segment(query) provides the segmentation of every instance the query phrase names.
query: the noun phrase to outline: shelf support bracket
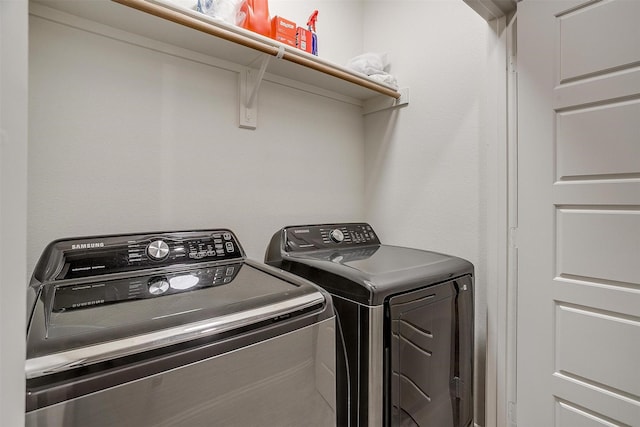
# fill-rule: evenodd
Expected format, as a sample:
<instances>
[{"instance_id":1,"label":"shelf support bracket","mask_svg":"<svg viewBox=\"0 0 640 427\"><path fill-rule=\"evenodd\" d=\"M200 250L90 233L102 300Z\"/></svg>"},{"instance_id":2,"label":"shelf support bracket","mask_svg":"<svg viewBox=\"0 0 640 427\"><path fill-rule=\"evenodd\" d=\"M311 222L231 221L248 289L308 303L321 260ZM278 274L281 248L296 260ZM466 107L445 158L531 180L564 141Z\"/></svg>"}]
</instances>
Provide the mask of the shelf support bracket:
<instances>
[{"instance_id":1,"label":"shelf support bracket","mask_svg":"<svg viewBox=\"0 0 640 427\"><path fill-rule=\"evenodd\" d=\"M397 99L391 98L387 96L378 96L368 99L363 103L362 114L365 115L389 109L396 109L400 107L407 106L409 103L409 88L401 88L398 92L402 95Z\"/></svg>"},{"instance_id":2,"label":"shelf support bracket","mask_svg":"<svg viewBox=\"0 0 640 427\"><path fill-rule=\"evenodd\" d=\"M247 129L256 129L257 125L257 100L258 92L271 57L270 55L264 54L261 58L260 68L256 70L251 67L241 70L239 78L240 93L239 118L239 127ZM281 57L279 50L277 57Z\"/></svg>"}]
</instances>

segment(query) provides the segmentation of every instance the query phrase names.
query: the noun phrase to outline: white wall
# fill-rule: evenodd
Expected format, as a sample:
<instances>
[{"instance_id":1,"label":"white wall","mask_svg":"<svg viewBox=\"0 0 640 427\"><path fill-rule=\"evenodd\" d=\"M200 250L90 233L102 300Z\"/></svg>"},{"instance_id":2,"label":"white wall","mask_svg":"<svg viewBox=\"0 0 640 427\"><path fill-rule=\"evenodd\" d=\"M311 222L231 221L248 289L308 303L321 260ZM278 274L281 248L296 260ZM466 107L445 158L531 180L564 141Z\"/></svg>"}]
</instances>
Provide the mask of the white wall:
<instances>
[{"instance_id":1,"label":"white wall","mask_svg":"<svg viewBox=\"0 0 640 427\"><path fill-rule=\"evenodd\" d=\"M410 105L397 111L374 113L365 118L366 143L365 214L384 242L444 252L469 259L476 266L476 422L484 424L484 373L486 322L486 285L484 275L483 253L486 243L480 240L484 200L479 198L486 171L480 162L482 146L481 134L483 125L480 114L482 104L486 62L486 46L489 29L488 24L460 0L404 1L366 1L364 24L364 51L388 52L391 63L391 73L397 76L400 86L410 88Z\"/></svg>"},{"instance_id":2,"label":"white wall","mask_svg":"<svg viewBox=\"0 0 640 427\"><path fill-rule=\"evenodd\" d=\"M25 291L26 277L26 231L27 119L27 0L1 0L0 5L0 426L19 426L24 424L24 394L25 386L23 373L25 344L24 338L26 311Z\"/></svg>"},{"instance_id":3,"label":"white wall","mask_svg":"<svg viewBox=\"0 0 640 427\"><path fill-rule=\"evenodd\" d=\"M32 16L30 20L29 202L28 269L30 273L44 246L51 240L66 236L143 231L227 227L236 231L250 258L262 259L268 240L281 226L293 223L358 220L363 216L364 137L360 107L265 81L260 89L258 129L254 131L237 128L237 73L205 63L167 54Z\"/></svg>"}]
</instances>

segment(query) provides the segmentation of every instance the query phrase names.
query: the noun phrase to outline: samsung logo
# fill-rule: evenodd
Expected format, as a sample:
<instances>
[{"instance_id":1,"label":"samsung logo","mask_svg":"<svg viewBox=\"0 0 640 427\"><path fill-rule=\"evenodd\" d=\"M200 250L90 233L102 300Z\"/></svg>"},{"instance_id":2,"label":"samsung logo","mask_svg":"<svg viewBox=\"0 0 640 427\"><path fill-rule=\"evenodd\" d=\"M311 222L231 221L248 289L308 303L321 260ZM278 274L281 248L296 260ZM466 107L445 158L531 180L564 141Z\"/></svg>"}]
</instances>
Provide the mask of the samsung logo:
<instances>
[{"instance_id":1,"label":"samsung logo","mask_svg":"<svg viewBox=\"0 0 640 427\"><path fill-rule=\"evenodd\" d=\"M91 243L72 244L71 248L72 250L81 249L87 249L104 247L105 246L104 242L89 242Z\"/></svg>"}]
</instances>

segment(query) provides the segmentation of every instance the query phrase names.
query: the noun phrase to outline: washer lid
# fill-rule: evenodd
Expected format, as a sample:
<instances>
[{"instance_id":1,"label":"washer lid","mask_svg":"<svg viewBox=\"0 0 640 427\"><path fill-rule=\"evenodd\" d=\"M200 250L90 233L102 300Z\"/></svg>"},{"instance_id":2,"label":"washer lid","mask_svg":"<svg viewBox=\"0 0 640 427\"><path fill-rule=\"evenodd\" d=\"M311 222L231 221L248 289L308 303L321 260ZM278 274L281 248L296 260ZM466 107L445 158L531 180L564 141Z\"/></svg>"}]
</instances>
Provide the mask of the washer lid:
<instances>
[{"instance_id":1,"label":"washer lid","mask_svg":"<svg viewBox=\"0 0 640 427\"><path fill-rule=\"evenodd\" d=\"M38 300L27 336L27 351L26 374L28 379L109 360L214 335L227 336L313 311L321 310L325 305L325 298L316 288L303 282L286 281L271 275L248 263L222 265L225 270L234 268L233 279L225 283L204 285L162 296L125 299L72 307L71 301L81 301L82 295L69 295L75 292L84 292L83 287L96 287L106 293L128 286L132 283L153 280L153 275L90 283L45 286ZM211 281L217 267L177 272L168 276L168 284L199 280Z\"/></svg>"}]
</instances>

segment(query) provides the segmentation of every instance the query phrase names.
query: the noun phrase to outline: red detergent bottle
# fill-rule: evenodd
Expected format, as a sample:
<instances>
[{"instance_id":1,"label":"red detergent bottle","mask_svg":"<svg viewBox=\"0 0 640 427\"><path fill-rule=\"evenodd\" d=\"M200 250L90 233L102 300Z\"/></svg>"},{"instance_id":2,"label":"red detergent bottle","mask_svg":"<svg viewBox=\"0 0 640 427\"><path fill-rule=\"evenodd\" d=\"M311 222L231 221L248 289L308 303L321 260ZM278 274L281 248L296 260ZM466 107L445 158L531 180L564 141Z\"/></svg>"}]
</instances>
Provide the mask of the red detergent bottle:
<instances>
[{"instance_id":1,"label":"red detergent bottle","mask_svg":"<svg viewBox=\"0 0 640 427\"><path fill-rule=\"evenodd\" d=\"M249 30L268 37L271 37L271 22L269 14L268 0L245 0L242 5L240 11L244 13L246 17L242 25L242 27Z\"/></svg>"}]
</instances>

